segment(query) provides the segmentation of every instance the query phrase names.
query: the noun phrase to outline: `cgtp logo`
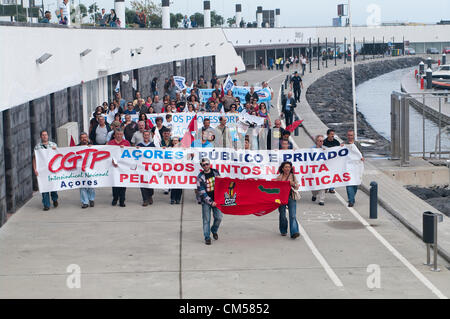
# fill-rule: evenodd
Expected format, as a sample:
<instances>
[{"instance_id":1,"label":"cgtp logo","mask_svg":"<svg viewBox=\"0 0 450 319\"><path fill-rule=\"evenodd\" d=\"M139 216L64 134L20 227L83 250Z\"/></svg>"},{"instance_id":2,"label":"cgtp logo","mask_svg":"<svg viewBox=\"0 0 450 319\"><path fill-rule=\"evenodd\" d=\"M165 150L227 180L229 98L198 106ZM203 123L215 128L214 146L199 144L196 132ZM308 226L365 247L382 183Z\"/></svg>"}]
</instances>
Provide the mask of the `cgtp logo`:
<instances>
[{"instance_id":1,"label":"cgtp logo","mask_svg":"<svg viewBox=\"0 0 450 319\"><path fill-rule=\"evenodd\" d=\"M234 190L236 185L235 182L231 182L228 188L228 192L224 194L225 200L224 206L236 206L236 197L237 195Z\"/></svg>"},{"instance_id":2,"label":"cgtp logo","mask_svg":"<svg viewBox=\"0 0 450 319\"><path fill-rule=\"evenodd\" d=\"M93 169L96 163L100 161L104 160L110 157L110 152L106 151L100 151L96 149L88 148L90 149L81 150L77 152L70 152L64 155L62 154L57 154L49 161L48 166L49 172L56 173L62 170L68 171L76 169L79 160L82 159L82 171L85 172L87 165L91 169ZM90 160L90 154L92 154L92 158Z\"/></svg>"},{"instance_id":3,"label":"cgtp logo","mask_svg":"<svg viewBox=\"0 0 450 319\"><path fill-rule=\"evenodd\" d=\"M369 4L365 12L370 13L366 21L367 26L369 27L376 28L380 27L381 23L381 8L379 5L375 4Z\"/></svg>"}]
</instances>

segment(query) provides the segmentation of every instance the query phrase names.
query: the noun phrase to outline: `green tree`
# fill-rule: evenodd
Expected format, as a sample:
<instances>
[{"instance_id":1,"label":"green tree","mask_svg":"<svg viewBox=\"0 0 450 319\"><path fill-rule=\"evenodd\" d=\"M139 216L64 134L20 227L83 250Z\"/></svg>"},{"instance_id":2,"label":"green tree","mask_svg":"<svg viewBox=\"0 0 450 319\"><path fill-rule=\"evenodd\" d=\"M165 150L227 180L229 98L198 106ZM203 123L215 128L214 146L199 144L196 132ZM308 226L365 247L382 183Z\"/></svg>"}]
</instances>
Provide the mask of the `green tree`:
<instances>
[{"instance_id":1,"label":"green tree","mask_svg":"<svg viewBox=\"0 0 450 319\"><path fill-rule=\"evenodd\" d=\"M171 12L170 17L170 22L171 28L177 28L180 22L184 19L184 15L180 14L182 13L172 14Z\"/></svg>"},{"instance_id":2,"label":"green tree","mask_svg":"<svg viewBox=\"0 0 450 319\"><path fill-rule=\"evenodd\" d=\"M130 9L126 7L125 10L125 15L126 25L129 27L137 27L136 23L135 25L136 17L136 13L135 11Z\"/></svg>"},{"instance_id":3,"label":"green tree","mask_svg":"<svg viewBox=\"0 0 450 319\"><path fill-rule=\"evenodd\" d=\"M98 23L98 21L99 8L96 2L93 3L93 4L88 7L88 11L91 23Z\"/></svg>"},{"instance_id":4,"label":"green tree","mask_svg":"<svg viewBox=\"0 0 450 319\"><path fill-rule=\"evenodd\" d=\"M203 27L204 25L204 15L201 13L197 12L190 16L191 23L193 21L195 21L197 25L197 27Z\"/></svg>"},{"instance_id":5,"label":"green tree","mask_svg":"<svg viewBox=\"0 0 450 319\"><path fill-rule=\"evenodd\" d=\"M161 15L162 13L161 3L159 0L159 4L155 4L152 0L135 0L131 1L131 6L134 11L139 11L137 12L144 11L147 17L148 16L154 14L156 14Z\"/></svg>"},{"instance_id":6,"label":"green tree","mask_svg":"<svg viewBox=\"0 0 450 319\"><path fill-rule=\"evenodd\" d=\"M228 18L227 21L229 27L232 27L236 22L236 18L234 17L232 18Z\"/></svg>"},{"instance_id":7,"label":"green tree","mask_svg":"<svg viewBox=\"0 0 450 319\"><path fill-rule=\"evenodd\" d=\"M213 27L218 26L222 26L224 23L224 18L216 13L217 12L213 10L212 12L211 10L211 26Z\"/></svg>"},{"instance_id":8,"label":"green tree","mask_svg":"<svg viewBox=\"0 0 450 319\"><path fill-rule=\"evenodd\" d=\"M151 28L162 28L162 19L161 15L155 14L153 14L149 16L149 24Z\"/></svg>"}]
</instances>

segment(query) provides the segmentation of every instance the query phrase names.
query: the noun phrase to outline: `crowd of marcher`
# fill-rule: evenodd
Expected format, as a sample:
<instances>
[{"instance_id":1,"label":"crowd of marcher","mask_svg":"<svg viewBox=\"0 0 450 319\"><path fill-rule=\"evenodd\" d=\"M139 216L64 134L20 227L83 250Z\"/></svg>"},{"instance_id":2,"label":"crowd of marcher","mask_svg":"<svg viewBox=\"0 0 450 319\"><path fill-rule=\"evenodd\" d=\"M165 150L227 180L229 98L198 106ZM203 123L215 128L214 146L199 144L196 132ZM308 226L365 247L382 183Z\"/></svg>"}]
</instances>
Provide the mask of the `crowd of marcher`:
<instances>
[{"instance_id":1,"label":"crowd of marcher","mask_svg":"<svg viewBox=\"0 0 450 319\"><path fill-rule=\"evenodd\" d=\"M301 67L302 76L304 75L306 68L307 64L309 63L307 57L303 55L299 56L290 56L285 58L283 57L272 58L272 57L268 59L267 64L267 69L272 70L276 69L282 72L284 72L285 67L289 72L289 69ZM259 59L258 65L260 69L264 69L264 60L262 56Z\"/></svg>"},{"instance_id":2,"label":"crowd of marcher","mask_svg":"<svg viewBox=\"0 0 450 319\"><path fill-rule=\"evenodd\" d=\"M173 77L165 79L165 83L161 91L157 84L159 79L153 78L151 85L151 95L145 98L141 96L140 92L136 92L135 99L128 101L124 100L119 91L115 93L115 97L109 104L105 102L96 108L90 121L89 131L80 133L78 146L105 145L124 147L133 146L139 148L157 147L166 148L182 148L182 139L178 136L173 136L171 120L173 114L181 112L199 113L204 112L221 112L219 126L212 128L209 119L205 117L203 125L197 132L191 147L226 147L249 150L254 149L273 149L288 150L294 148L290 138L291 132L287 129L291 125L296 103L300 101L300 94L303 87L301 78L296 71L290 79L291 89L282 101L282 115L286 120L286 127L282 129L282 122L279 117L272 122L270 115L270 104L260 103L253 84L243 101L233 95L233 91L224 92L223 85L215 75L208 84L203 77L192 83L190 92L178 89ZM203 171L198 175L196 195L198 203L202 205L203 227L206 244L211 244L210 232L214 239L218 239L218 230L222 216L214 200L214 192L215 178L221 174L211 167L208 159L202 159L201 164ZM299 237L296 215L296 202L298 198L295 191L299 188L299 184L293 172L293 164L285 161L279 168L277 180L290 182L293 189L290 195L288 205L280 206L280 234L287 236L288 223L292 239ZM252 124L246 134L238 139L231 138L230 128L227 124L227 113L247 114L263 119L259 135L264 139L254 139L258 134L252 134ZM317 136L313 147L320 148L342 146L334 137L334 130L329 129L326 136ZM80 188L81 207L84 209L95 206L95 190L91 188ZM112 187L112 206L125 207L126 187ZM45 211L49 210L52 199L54 207L58 207L58 192L42 193L42 201ZM34 149L56 149L57 145L49 140L47 132L43 131L41 135L41 142ZM142 204L145 207L153 204L154 189L141 188ZM180 204L182 196L182 189L170 189L163 192L170 195L170 204ZM333 189L312 192L312 202L318 199L319 205L325 205L325 192L334 193ZM347 186L349 207L354 205L357 186ZM206 102L202 102L199 90L208 88L215 90ZM355 143L360 151L360 145L354 141L354 131L348 131L347 144ZM148 115L158 113L154 124L148 119ZM35 159L33 159L33 170L38 175ZM214 218L213 225L210 229L211 210ZM132 121L132 115L138 115L138 122ZM261 87L270 89L267 82L263 82ZM289 212L289 223L286 217L286 207ZM243 86L249 86L246 81ZM115 161L111 164L117 167Z\"/></svg>"}]
</instances>

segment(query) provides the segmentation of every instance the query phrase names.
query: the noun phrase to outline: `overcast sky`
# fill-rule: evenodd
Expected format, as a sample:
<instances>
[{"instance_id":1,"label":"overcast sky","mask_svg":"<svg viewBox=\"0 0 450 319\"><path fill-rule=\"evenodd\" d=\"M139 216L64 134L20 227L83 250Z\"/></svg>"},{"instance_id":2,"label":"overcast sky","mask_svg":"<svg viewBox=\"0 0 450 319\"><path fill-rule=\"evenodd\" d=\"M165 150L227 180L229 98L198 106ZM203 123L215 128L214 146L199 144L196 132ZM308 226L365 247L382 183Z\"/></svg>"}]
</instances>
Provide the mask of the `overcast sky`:
<instances>
[{"instance_id":1,"label":"overcast sky","mask_svg":"<svg viewBox=\"0 0 450 319\"><path fill-rule=\"evenodd\" d=\"M299 26L332 26L332 18L337 17L337 4L346 2L346 0L316 0L312 1L288 0L211 0L211 10L215 10L226 19L235 15L235 4L242 4L243 19L247 22L256 20L256 7L261 5L265 9L281 8L282 26L292 27ZM379 10L381 22L411 22L436 23L442 19L450 21L450 0L352 0L352 9L354 25L366 25L368 21L372 21L375 13L372 4L376 5ZM203 0L171 0L171 12L191 15L196 12L203 12ZM107 9L114 8L114 0L79 0L87 6L96 1L99 6ZM44 6L50 5L50 9L54 12L57 0L44 0ZM126 0L126 6L131 8L130 0ZM160 3L160 0L154 0L155 3ZM371 12L367 12L368 8L372 8ZM78 0L74 0L78 5Z\"/></svg>"}]
</instances>

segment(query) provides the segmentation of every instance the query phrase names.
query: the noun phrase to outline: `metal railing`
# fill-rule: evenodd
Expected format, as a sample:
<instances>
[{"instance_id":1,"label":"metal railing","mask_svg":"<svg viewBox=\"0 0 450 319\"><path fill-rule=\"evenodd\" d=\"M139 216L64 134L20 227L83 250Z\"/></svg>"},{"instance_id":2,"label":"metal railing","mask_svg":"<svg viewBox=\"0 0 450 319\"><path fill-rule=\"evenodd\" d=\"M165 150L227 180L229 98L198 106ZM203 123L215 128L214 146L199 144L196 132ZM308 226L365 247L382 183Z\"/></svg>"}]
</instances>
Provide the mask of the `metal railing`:
<instances>
[{"instance_id":1,"label":"metal railing","mask_svg":"<svg viewBox=\"0 0 450 319\"><path fill-rule=\"evenodd\" d=\"M446 158L450 158L450 117L448 113L444 114L444 109L450 109L449 96L449 91L432 91L434 92L406 93L393 92L391 96L391 144L392 158L401 160L402 166L409 165L409 155L422 155L423 159L430 158L441 159ZM410 127L413 129L418 129L418 122L411 123L409 106L414 108L421 116L422 120L422 151L410 151ZM427 132L427 130L433 130L434 132ZM434 122L432 125L429 121Z\"/></svg>"}]
</instances>

